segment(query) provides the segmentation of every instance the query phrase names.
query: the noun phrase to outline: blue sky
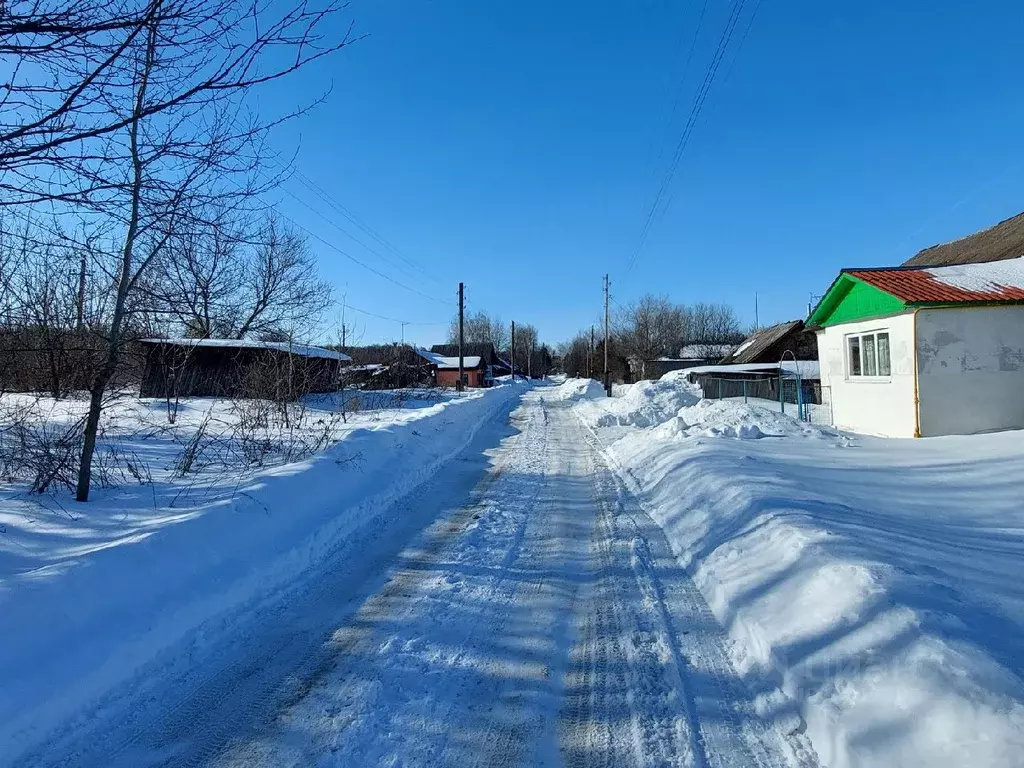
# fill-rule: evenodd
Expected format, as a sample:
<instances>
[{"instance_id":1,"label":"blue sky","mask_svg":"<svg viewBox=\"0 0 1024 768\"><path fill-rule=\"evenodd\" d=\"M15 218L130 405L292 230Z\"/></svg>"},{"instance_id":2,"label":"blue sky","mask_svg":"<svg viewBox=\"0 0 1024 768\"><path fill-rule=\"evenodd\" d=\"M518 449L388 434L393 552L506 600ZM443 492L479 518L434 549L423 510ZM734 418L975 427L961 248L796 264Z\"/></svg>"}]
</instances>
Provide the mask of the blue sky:
<instances>
[{"instance_id":1,"label":"blue sky","mask_svg":"<svg viewBox=\"0 0 1024 768\"><path fill-rule=\"evenodd\" d=\"M313 239L324 273L352 306L398 320L438 325L408 325L404 337L419 344L441 341L454 308L458 280L467 282L468 308L536 325L543 340L562 340L599 318L602 274L610 272L615 300L622 305L646 292L665 293L678 302L717 301L733 304L745 323L754 323L754 293L758 293L761 324L803 316L810 293L822 293L841 267L898 264L923 247L960 236L1020 212L1024 118L1019 41L1024 38L1024 5L1012 0L968 4L949 0L746 0L734 35L659 213L632 270L626 267L736 0L708 0L688 71L684 66L704 0L518 0L353 0L346 17L365 38L330 60L262 93L259 108L284 109L333 89L324 104L271 137L275 150L292 155L299 173L275 196L278 209L323 239L412 290L399 287ZM360 335L364 343L401 338L399 323L359 314ZM401 257L346 221L333 204L339 203L394 247ZM303 183L308 178L330 197Z\"/></svg>"}]
</instances>

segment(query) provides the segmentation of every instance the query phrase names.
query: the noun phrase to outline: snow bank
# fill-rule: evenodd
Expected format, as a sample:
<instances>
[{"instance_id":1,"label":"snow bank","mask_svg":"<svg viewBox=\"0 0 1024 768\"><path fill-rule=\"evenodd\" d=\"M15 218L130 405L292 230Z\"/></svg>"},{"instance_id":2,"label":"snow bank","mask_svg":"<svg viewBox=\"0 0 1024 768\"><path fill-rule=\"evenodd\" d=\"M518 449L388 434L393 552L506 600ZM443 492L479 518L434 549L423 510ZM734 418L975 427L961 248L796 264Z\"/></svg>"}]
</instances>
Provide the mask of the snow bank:
<instances>
[{"instance_id":1,"label":"snow bank","mask_svg":"<svg viewBox=\"0 0 1024 768\"><path fill-rule=\"evenodd\" d=\"M202 490L168 482L96 492L95 501L82 505L7 494L0 509L0 587L0 658L4 659L3 683L0 687L0 756L13 757L31 746L183 639L200 648L228 629L234 615L286 588L329 556L336 556L351 536L379 524L382 514L468 444L480 427L511 406L525 387L508 386L456 395L397 412L389 419L380 413L364 415L364 421L330 449L303 461L267 469L254 476L221 477L219 482ZM151 452L169 437L151 434L136 446ZM182 420L193 405L185 404Z\"/></svg>"},{"instance_id":2,"label":"snow bank","mask_svg":"<svg viewBox=\"0 0 1024 768\"><path fill-rule=\"evenodd\" d=\"M659 439L682 439L686 437L700 436L745 439L790 436L825 437L834 434L764 407L731 400L702 400L692 406L680 408L676 416L662 423L651 434Z\"/></svg>"},{"instance_id":3,"label":"snow bank","mask_svg":"<svg viewBox=\"0 0 1024 768\"><path fill-rule=\"evenodd\" d=\"M662 423L675 416L681 407L694 405L699 399L698 391L682 378L644 381L626 387L620 396L588 404L590 407L578 411L584 420L592 425L601 427L622 426L651 427Z\"/></svg>"},{"instance_id":4,"label":"snow bank","mask_svg":"<svg viewBox=\"0 0 1024 768\"><path fill-rule=\"evenodd\" d=\"M580 379L567 379L556 388L553 398L563 401L576 401L604 397L605 395L602 385L598 382L590 378Z\"/></svg>"},{"instance_id":5,"label":"snow bank","mask_svg":"<svg viewBox=\"0 0 1024 768\"><path fill-rule=\"evenodd\" d=\"M766 717L799 717L823 764L836 768L859 766L1020 766L1024 748L1024 581L1020 577L1024 546L1024 435L1017 433L907 441L849 437L809 427L785 416L741 403L706 401L686 407L654 429L598 430L605 440L625 434L606 449L628 486L660 526L730 636L734 665L760 690L759 705ZM763 437L772 439L725 440L720 437Z\"/></svg>"}]
</instances>

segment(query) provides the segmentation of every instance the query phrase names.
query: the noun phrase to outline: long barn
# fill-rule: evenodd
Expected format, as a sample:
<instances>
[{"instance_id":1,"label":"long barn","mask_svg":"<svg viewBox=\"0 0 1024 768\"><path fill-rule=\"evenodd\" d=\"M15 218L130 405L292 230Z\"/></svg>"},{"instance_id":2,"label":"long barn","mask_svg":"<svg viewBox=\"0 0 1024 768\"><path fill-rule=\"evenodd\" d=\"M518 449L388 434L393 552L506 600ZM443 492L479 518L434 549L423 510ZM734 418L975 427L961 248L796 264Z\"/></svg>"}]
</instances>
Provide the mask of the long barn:
<instances>
[{"instance_id":1,"label":"long barn","mask_svg":"<svg viewBox=\"0 0 1024 768\"><path fill-rule=\"evenodd\" d=\"M318 347L280 342L219 339L145 339L141 341L146 353L140 392L141 397L170 397L207 396L230 397L294 397L302 394L331 392L338 388L341 362L351 360L346 354Z\"/></svg>"}]
</instances>

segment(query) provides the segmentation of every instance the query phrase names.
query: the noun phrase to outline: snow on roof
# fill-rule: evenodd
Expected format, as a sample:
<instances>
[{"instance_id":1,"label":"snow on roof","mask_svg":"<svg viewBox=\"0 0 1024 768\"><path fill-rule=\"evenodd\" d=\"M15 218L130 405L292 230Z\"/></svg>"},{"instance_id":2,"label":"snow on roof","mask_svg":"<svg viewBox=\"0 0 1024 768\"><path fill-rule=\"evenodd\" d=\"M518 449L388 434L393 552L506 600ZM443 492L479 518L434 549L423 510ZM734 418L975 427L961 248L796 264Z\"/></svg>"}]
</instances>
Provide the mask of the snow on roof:
<instances>
[{"instance_id":1,"label":"snow on roof","mask_svg":"<svg viewBox=\"0 0 1024 768\"><path fill-rule=\"evenodd\" d=\"M424 349L416 349L417 353L422 357L435 365L440 369L444 370L459 369L459 356L446 356ZM481 363L481 356L469 356L463 355L463 368L467 369L471 369L479 367Z\"/></svg>"},{"instance_id":2,"label":"snow on roof","mask_svg":"<svg viewBox=\"0 0 1024 768\"><path fill-rule=\"evenodd\" d=\"M731 353L736 348L734 344L721 343L713 344L689 344L682 347L680 354L680 358L684 360L716 358L720 359Z\"/></svg>"},{"instance_id":3,"label":"snow on roof","mask_svg":"<svg viewBox=\"0 0 1024 768\"><path fill-rule=\"evenodd\" d=\"M685 375L707 373L751 373L775 371L781 370L791 374L799 374L802 378L811 379L820 379L820 366L819 361L800 360L800 361L787 360L780 363L756 363L715 365L701 366L685 369L681 373Z\"/></svg>"},{"instance_id":4,"label":"snow on roof","mask_svg":"<svg viewBox=\"0 0 1024 768\"><path fill-rule=\"evenodd\" d=\"M1024 289L1024 256L1009 260L977 264L953 265L926 269L925 271L941 283L966 291L981 292L998 292L1008 287Z\"/></svg>"},{"instance_id":5,"label":"snow on roof","mask_svg":"<svg viewBox=\"0 0 1024 768\"><path fill-rule=\"evenodd\" d=\"M1024 301L1024 256L1008 260L925 268L893 268L844 270L850 274L908 303L958 303L988 301Z\"/></svg>"},{"instance_id":6,"label":"snow on roof","mask_svg":"<svg viewBox=\"0 0 1024 768\"><path fill-rule=\"evenodd\" d=\"M349 355L319 347L283 342L275 342L244 339L232 339L150 338L141 340L142 343L193 347L235 349L265 349L291 353L299 356L332 359L342 361L350 361Z\"/></svg>"},{"instance_id":7,"label":"snow on roof","mask_svg":"<svg viewBox=\"0 0 1024 768\"><path fill-rule=\"evenodd\" d=\"M458 369L459 365L459 360L458 356L451 357L445 356L438 356L438 368L443 369ZM479 367L481 360L481 356L463 356L463 368L470 369Z\"/></svg>"}]
</instances>

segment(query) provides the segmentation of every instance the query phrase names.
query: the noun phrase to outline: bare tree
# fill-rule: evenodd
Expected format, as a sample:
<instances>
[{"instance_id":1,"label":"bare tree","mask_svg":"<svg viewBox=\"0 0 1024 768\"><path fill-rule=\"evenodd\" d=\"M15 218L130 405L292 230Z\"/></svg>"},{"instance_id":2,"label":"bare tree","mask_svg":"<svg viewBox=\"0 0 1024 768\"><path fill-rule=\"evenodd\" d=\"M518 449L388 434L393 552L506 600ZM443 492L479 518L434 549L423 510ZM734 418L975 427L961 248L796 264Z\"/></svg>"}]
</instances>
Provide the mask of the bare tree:
<instances>
[{"instance_id":1,"label":"bare tree","mask_svg":"<svg viewBox=\"0 0 1024 768\"><path fill-rule=\"evenodd\" d=\"M498 316L493 317L481 310L464 318L464 335L466 343L492 343L496 350L507 349L509 342L509 328ZM459 338L458 329L458 315L452 318L449 328L448 343L457 343Z\"/></svg>"},{"instance_id":2,"label":"bare tree","mask_svg":"<svg viewBox=\"0 0 1024 768\"><path fill-rule=\"evenodd\" d=\"M262 337L311 329L331 304L331 286L319 277L317 267L304 236L283 226L275 217L269 217L258 235L256 251L244 262L242 270L242 294L240 298L241 315L234 331L235 338L243 338L248 335L258 335Z\"/></svg>"},{"instance_id":3,"label":"bare tree","mask_svg":"<svg viewBox=\"0 0 1024 768\"><path fill-rule=\"evenodd\" d=\"M253 5L240 0L150 0L142 25L119 55L120 66L105 75L102 96L94 106L103 113L91 118L93 128L79 133L76 139L49 144L52 151L77 141L96 140L97 148L77 171L90 185L90 202L117 230L117 246L100 265L110 283L113 301L105 333L106 348L92 381L76 494L78 501L88 501L92 463L104 397L132 327L132 318L147 302L143 287L149 267L162 258L176 235L204 219L214 202L230 210L242 210L262 187L254 181L261 164L261 141L269 123L241 119L240 102L254 86L281 77L347 43L347 39L323 45L317 28L337 7L312 12L305 1L278 13L274 2ZM260 66L264 53L275 48L289 49L294 55L277 68L265 69Z\"/></svg>"},{"instance_id":4,"label":"bare tree","mask_svg":"<svg viewBox=\"0 0 1024 768\"><path fill-rule=\"evenodd\" d=\"M744 337L738 318L732 307L724 304L702 303L689 306L686 311L686 344L694 347L697 354L702 357L716 357L722 345L727 344L739 343Z\"/></svg>"},{"instance_id":5,"label":"bare tree","mask_svg":"<svg viewBox=\"0 0 1024 768\"><path fill-rule=\"evenodd\" d=\"M536 329L533 325L517 323L515 331L515 357L514 364L521 370L525 372L530 368L531 355L535 352L538 346L538 334Z\"/></svg>"},{"instance_id":6,"label":"bare tree","mask_svg":"<svg viewBox=\"0 0 1024 768\"><path fill-rule=\"evenodd\" d=\"M687 315L684 307L672 303L667 297L649 294L619 311L615 318L615 337L622 352L629 358L638 362L641 376L645 375L644 367L646 362L661 356L676 356L682 344L687 330Z\"/></svg>"},{"instance_id":7,"label":"bare tree","mask_svg":"<svg viewBox=\"0 0 1024 768\"><path fill-rule=\"evenodd\" d=\"M0 205L50 200L88 204L119 186L103 172L105 164L119 155L109 144L140 121L166 114L168 124L181 120L183 107L201 102L223 101L254 86L282 77L348 44L348 35L328 42L319 30L343 5L333 2L315 8L308 0L298 0L290 7L266 0L13 0L0 4L0 53L12 64L0 102L0 192ZM119 103L124 92L137 92L140 52L146 49L155 29L160 31L153 62L161 70L176 69L176 88L161 88L155 77L138 108L124 109ZM262 66L271 51L284 48L295 54L268 68Z\"/></svg>"}]
</instances>

